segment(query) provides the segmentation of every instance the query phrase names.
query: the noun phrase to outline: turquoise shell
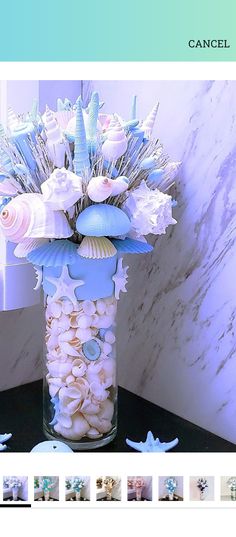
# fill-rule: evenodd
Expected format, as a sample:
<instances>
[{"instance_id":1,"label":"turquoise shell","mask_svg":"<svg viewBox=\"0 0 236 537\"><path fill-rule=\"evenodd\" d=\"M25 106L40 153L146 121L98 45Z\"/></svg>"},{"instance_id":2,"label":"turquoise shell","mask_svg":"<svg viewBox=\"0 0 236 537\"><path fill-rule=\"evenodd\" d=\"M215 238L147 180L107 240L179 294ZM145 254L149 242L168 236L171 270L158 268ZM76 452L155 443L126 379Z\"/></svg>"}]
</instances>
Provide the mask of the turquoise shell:
<instances>
[{"instance_id":1,"label":"turquoise shell","mask_svg":"<svg viewBox=\"0 0 236 537\"><path fill-rule=\"evenodd\" d=\"M106 204L96 204L88 207L79 215L76 224L76 228L79 233L86 236L93 236L97 237L104 236L114 236L125 235L130 231L131 225L129 218L122 210L112 205Z\"/></svg>"},{"instance_id":2,"label":"turquoise shell","mask_svg":"<svg viewBox=\"0 0 236 537\"><path fill-rule=\"evenodd\" d=\"M83 344L82 346L82 350L84 355L88 360L93 361L97 360L99 357L101 353L101 349L99 344L98 343L95 339L91 339Z\"/></svg>"},{"instance_id":3,"label":"turquoise shell","mask_svg":"<svg viewBox=\"0 0 236 537\"><path fill-rule=\"evenodd\" d=\"M152 251L153 247L149 244L148 243L129 238L127 238L123 240L117 239L112 239L112 241L111 241L119 253L123 253L138 254L148 253Z\"/></svg>"},{"instance_id":4,"label":"turquoise shell","mask_svg":"<svg viewBox=\"0 0 236 537\"><path fill-rule=\"evenodd\" d=\"M66 264L71 264L76 262L78 258L77 250L78 246L72 242L65 239L57 240L43 245L30 252L27 256L28 261L35 265L40 266L44 266L48 267L52 266L56 267L58 266L62 266Z\"/></svg>"}]
</instances>

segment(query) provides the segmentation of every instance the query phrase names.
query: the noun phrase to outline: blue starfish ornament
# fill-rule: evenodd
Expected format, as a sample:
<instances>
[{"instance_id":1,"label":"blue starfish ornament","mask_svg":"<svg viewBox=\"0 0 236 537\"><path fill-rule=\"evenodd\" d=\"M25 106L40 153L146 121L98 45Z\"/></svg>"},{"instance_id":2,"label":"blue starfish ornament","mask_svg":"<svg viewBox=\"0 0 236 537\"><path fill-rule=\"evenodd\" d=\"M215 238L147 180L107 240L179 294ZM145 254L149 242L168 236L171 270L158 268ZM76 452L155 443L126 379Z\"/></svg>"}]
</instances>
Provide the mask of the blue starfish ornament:
<instances>
[{"instance_id":1,"label":"blue starfish ornament","mask_svg":"<svg viewBox=\"0 0 236 537\"><path fill-rule=\"evenodd\" d=\"M165 442L161 443L159 439L159 438L154 439L154 437L151 431L150 430L147 434L146 441L144 442L134 442L130 440L127 437L126 441L127 445L128 445L137 451L142 452L165 452L171 449L177 445L179 441L177 437L173 441L169 442Z\"/></svg>"}]
</instances>

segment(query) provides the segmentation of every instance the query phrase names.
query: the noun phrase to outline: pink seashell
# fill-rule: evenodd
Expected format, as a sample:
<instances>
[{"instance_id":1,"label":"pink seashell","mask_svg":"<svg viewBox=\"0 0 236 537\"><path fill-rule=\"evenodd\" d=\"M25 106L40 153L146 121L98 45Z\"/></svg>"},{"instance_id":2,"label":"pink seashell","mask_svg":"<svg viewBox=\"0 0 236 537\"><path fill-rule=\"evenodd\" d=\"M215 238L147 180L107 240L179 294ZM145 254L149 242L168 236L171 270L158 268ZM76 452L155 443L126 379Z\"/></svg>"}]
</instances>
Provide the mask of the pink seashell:
<instances>
[{"instance_id":1,"label":"pink seashell","mask_svg":"<svg viewBox=\"0 0 236 537\"><path fill-rule=\"evenodd\" d=\"M62 351L70 356L78 357L79 356L79 352L75 349L75 347L71 345L67 342L66 341L62 341L61 340L60 345Z\"/></svg>"},{"instance_id":2,"label":"pink seashell","mask_svg":"<svg viewBox=\"0 0 236 537\"><path fill-rule=\"evenodd\" d=\"M100 407L99 403L96 403L96 404L91 401L91 399L85 399L80 409L82 413L85 413L89 415L97 414L100 411Z\"/></svg>"},{"instance_id":3,"label":"pink seashell","mask_svg":"<svg viewBox=\"0 0 236 537\"><path fill-rule=\"evenodd\" d=\"M47 366L49 373L54 377L58 377L63 378L67 376L71 371L71 364L69 363L62 363L57 361L55 362L50 362Z\"/></svg>"},{"instance_id":4,"label":"pink seashell","mask_svg":"<svg viewBox=\"0 0 236 537\"><path fill-rule=\"evenodd\" d=\"M106 311L106 304L103 300L99 299L101 300L97 300L96 305L97 313L98 311L99 315L103 315Z\"/></svg>"},{"instance_id":5,"label":"pink seashell","mask_svg":"<svg viewBox=\"0 0 236 537\"><path fill-rule=\"evenodd\" d=\"M89 431L90 427L88 423L85 418L84 418L80 412L76 412L72 417L72 424L70 428L63 427L63 425L62 424L58 422L54 427L54 428L57 433L70 440L80 440Z\"/></svg>"},{"instance_id":6,"label":"pink seashell","mask_svg":"<svg viewBox=\"0 0 236 537\"><path fill-rule=\"evenodd\" d=\"M91 315L95 314L96 310L95 303L89 300L85 300L82 305L84 313L87 315Z\"/></svg>"},{"instance_id":7,"label":"pink seashell","mask_svg":"<svg viewBox=\"0 0 236 537\"><path fill-rule=\"evenodd\" d=\"M89 328L84 329L82 328L78 328L76 331L76 337L81 341L79 342L84 343L90 340L91 339L93 334L91 329Z\"/></svg>"},{"instance_id":8,"label":"pink seashell","mask_svg":"<svg viewBox=\"0 0 236 537\"><path fill-rule=\"evenodd\" d=\"M75 359L73 363L72 374L76 377L82 377L85 373L87 369L87 367L83 360L81 359Z\"/></svg>"},{"instance_id":9,"label":"pink seashell","mask_svg":"<svg viewBox=\"0 0 236 537\"><path fill-rule=\"evenodd\" d=\"M66 379L66 381L67 385L72 383L75 382L76 379L75 378L73 375L69 375Z\"/></svg>"},{"instance_id":10,"label":"pink seashell","mask_svg":"<svg viewBox=\"0 0 236 537\"><path fill-rule=\"evenodd\" d=\"M77 318L78 327L81 328L89 328L91 324L91 317L87 315L83 314L85 315L81 314L83 315L79 315Z\"/></svg>"},{"instance_id":11,"label":"pink seashell","mask_svg":"<svg viewBox=\"0 0 236 537\"><path fill-rule=\"evenodd\" d=\"M112 345L110 343L106 342L104 342L102 348L104 354L109 355L112 351Z\"/></svg>"},{"instance_id":12,"label":"pink seashell","mask_svg":"<svg viewBox=\"0 0 236 537\"><path fill-rule=\"evenodd\" d=\"M73 312L73 305L71 301L69 300L63 300L62 303L62 312L67 315L68 315Z\"/></svg>"},{"instance_id":13,"label":"pink seashell","mask_svg":"<svg viewBox=\"0 0 236 537\"><path fill-rule=\"evenodd\" d=\"M105 342L110 343L111 345L115 343L116 339L116 338L113 332L108 330L105 334Z\"/></svg>"},{"instance_id":14,"label":"pink seashell","mask_svg":"<svg viewBox=\"0 0 236 537\"><path fill-rule=\"evenodd\" d=\"M69 330L60 335L59 340L61 342L68 342L74 339L76 333L75 329L71 328Z\"/></svg>"},{"instance_id":15,"label":"pink seashell","mask_svg":"<svg viewBox=\"0 0 236 537\"><path fill-rule=\"evenodd\" d=\"M87 193L90 199L95 202L101 202L107 199L112 193L113 184L113 180L110 179L104 176L96 176L98 177L93 177L88 184L87 191Z\"/></svg>"},{"instance_id":16,"label":"pink seashell","mask_svg":"<svg viewBox=\"0 0 236 537\"><path fill-rule=\"evenodd\" d=\"M102 435L98 430L94 428L90 428L86 435L89 438L93 439L100 438Z\"/></svg>"},{"instance_id":17,"label":"pink seashell","mask_svg":"<svg viewBox=\"0 0 236 537\"><path fill-rule=\"evenodd\" d=\"M58 413L56 418L58 422L61 426L67 428L65 429L70 429L72 425L72 418L70 416L60 413Z\"/></svg>"}]
</instances>

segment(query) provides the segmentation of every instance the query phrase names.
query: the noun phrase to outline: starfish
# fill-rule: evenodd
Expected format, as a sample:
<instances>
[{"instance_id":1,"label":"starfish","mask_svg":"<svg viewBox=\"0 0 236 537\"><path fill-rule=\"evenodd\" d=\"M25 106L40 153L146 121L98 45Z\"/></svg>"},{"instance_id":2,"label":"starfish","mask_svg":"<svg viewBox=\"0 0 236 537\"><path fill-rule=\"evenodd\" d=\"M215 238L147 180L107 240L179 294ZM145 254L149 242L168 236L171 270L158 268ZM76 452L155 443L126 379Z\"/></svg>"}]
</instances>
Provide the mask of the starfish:
<instances>
[{"instance_id":1,"label":"starfish","mask_svg":"<svg viewBox=\"0 0 236 537\"><path fill-rule=\"evenodd\" d=\"M71 278L69 274L67 265L64 265L62 271L60 278L50 277L46 277L46 280L51 283L56 287L56 291L53 296L54 300L57 300L64 297L68 298L75 306L77 303L77 298L75 294L75 289L80 286L84 285L84 280L76 280Z\"/></svg>"},{"instance_id":2,"label":"starfish","mask_svg":"<svg viewBox=\"0 0 236 537\"><path fill-rule=\"evenodd\" d=\"M35 273L36 277L36 284L34 288L32 289L36 290L40 289L42 283L43 275L42 269L43 268L39 267L34 266Z\"/></svg>"},{"instance_id":3,"label":"starfish","mask_svg":"<svg viewBox=\"0 0 236 537\"><path fill-rule=\"evenodd\" d=\"M6 433L1 435L0 436L0 451L3 451L7 449L7 446L2 442L7 442L12 436L12 434L10 433Z\"/></svg>"},{"instance_id":4,"label":"starfish","mask_svg":"<svg viewBox=\"0 0 236 537\"><path fill-rule=\"evenodd\" d=\"M127 445L128 445L134 449L141 452L163 452L167 451L171 449L177 445L179 441L177 437L172 441L167 443L165 442L161 443L159 439L159 438L154 439L154 437L151 431L149 431L147 435L146 440L145 442L134 442L130 440L127 437L126 441Z\"/></svg>"},{"instance_id":5,"label":"starfish","mask_svg":"<svg viewBox=\"0 0 236 537\"><path fill-rule=\"evenodd\" d=\"M115 285L115 297L118 301L121 290L123 292L127 292L126 287L128 275L127 277L127 271L129 267L130 266L123 267L122 264L123 258L120 258L118 262L117 268L117 272L113 275L112 280L114 281Z\"/></svg>"}]
</instances>

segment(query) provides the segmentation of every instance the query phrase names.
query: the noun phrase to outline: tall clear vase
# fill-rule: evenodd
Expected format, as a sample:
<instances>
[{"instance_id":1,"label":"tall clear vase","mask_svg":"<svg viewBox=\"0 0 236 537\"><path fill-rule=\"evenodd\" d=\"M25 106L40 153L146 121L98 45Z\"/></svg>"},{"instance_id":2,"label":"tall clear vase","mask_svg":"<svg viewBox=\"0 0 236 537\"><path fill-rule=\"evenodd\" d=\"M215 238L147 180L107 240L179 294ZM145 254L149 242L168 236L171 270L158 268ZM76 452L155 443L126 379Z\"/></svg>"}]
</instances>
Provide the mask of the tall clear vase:
<instances>
[{"instance_id":1,"label":"tall clear vase","mask_svg":"<svg viewBox=\"0 0 236 537\"><path fill-rule=\"evenodd\" d=\"M59 299L46 295L45 302L46 332L44 390L44 431L47 438L60 440L66 443L74 450L84 450L95 449L107 444L115 437L117 428L116 346L115 328L116 320L117 301L114 296L93 300L71 300L65 297Z\"/></svg>"}]
</instances>

